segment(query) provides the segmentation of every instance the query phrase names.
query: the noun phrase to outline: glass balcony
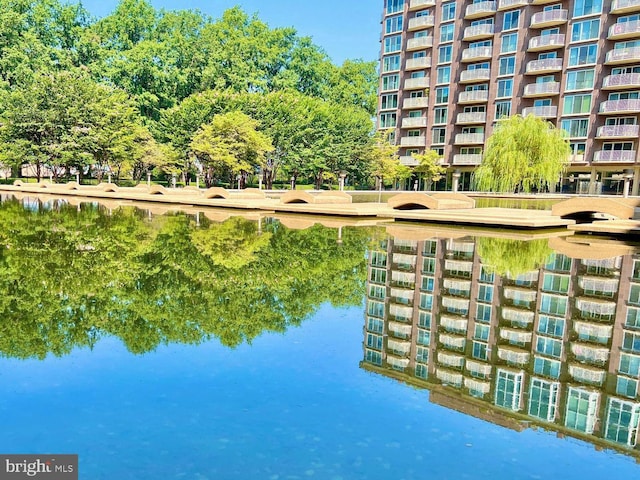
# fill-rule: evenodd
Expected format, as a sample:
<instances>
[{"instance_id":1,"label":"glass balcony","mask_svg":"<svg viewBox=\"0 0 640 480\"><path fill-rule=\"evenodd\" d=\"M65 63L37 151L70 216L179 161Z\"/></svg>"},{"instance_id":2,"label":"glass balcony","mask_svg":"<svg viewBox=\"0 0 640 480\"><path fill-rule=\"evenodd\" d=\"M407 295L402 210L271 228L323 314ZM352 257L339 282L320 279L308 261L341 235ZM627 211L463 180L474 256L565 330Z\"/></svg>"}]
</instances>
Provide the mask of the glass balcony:
<instances>
[{"instance_id":1,"label":"glass balcony","mask_svg":"<svg viewBox=\"0 0 640 480\"><path fill-rule=\"evenodd\" d=\"M486 112L464 112L458 114L456 123L461 124L469 124L486 123Z\"/></svg>"},{"instance_id":2,"label":"glass balcony","mask_svg":"<svg viewBox=\"0 0 640 480\"><path fill-rule=\"evenodd\" d=\"M609 75L603 79L602 88L604 90L614 90L634 88L640 88L640 73L628 73L626 74Z\"/></svg>"},{"instance_id":3,"label":"glass balcony","mask_svg":"<svg viewBox=\"0 0 640 480\"><path fill-rule=\"evenodd\" d=\"M624 22L615 24L610 27L608 33L608 39L611 40L629 39L636 38L640 37L640 21L636 20L634 21Z\"/></svg>"},{"instance_id":4,"label":"glass balcony","mask_svg":"<svg viewBox=\"0 0 640 480\"><path fill-rule=\"evenodd\" d=\"M462 62L466 63L487 60L492 58L492 46L483 46L481 47L476 47L464 49L462 53Z\"/></svg>"},{"instance_id":5,"label":"glass balcony","mask_svg":"<svg viewBox=\"0 0 640 480\"><path fill-rule=\"evenodd\" d=\"M545 28L549 27L558 26L567 23L568 19L568 11L563 9L553 9L555 10L550 10L539 12L535 14L531 17L531 21L530 28Z\"/></svg>"},{"instance_id":6,"label":"glass balcony","mask_svg":"<svg viewBox=\"0 0 640 480\"><path fill-rule=\"evenodd\" d=\"M423 15L425 16L416 17L409 19L408 26L408 30L411 31L429 28L432 28L434 25L434 16L428 15Z\"/></svg>"},{"instance_id":7,"label":"glass balcony","mask_svg":"<svg viewBox=\"0 0 640 480\"><path fill-rule=\"evenodd\" d=\"M633 163L636 161L637 153L635 150L603 150L595 152L593 160L595 162L625 163Z\"/></svg>"},{"instance_id":8,"label":"glass balcony","mask_svg":"<svg viewBox=\"0 0 640 480\"><path fill-rule=\"evenodd\" d=\"M602 102L600 105L599 113L602 114L637 114L640 110L640 99L624 99L622 100L610 100Z\"/></svg>"},{"instance_id":9,"label":"glass balcony","mask_svg":"<svg viewBox=\"0 0 640 480\"><path fill-rule=\"evenodd\" d=\"M420 37L414 38L407 40L407 45L406 50L409 51L421 50L433 47L433 36L424 36Z\"/></svg>"},{"instance_id":10,"label":"glass balcony","mask_svg":"<svg viewBox=\"0 0 640 480\"><path fill-rule=\"evenodd\" d=\"M417 166L419 163L415 158L410 155L399 156L399 160L402 165L409 166Z\"/></svg>"},{"instance_id":11,"label":"glass balcony","mask_svg":"<svg viewBox=\"0 0 640 480\"><path fill-rule=\"evenodd\" d=\"M412 109L427 108L429 104L429 100L428 97L416 97L412 98L408 98L404 99L402 105L403 109Z\"/></svg>"},{"instance_id":12,"label":"glass balcony","mask_svg":"<svg viewBox=\"0 0 640 480\"><path fill-rule=\"evenodd\" d=\"M480 165L482 161L482 154L454 154L453 165Z\"/></svg>"},{"instance_id":13,"label":"glass balcony","mask_svg":"<svg viewBox=\"0 0 640 480\"><path fill-rule=\"evenodd\" d=\"M430 82L428 77L419 77L417 78L406 78L404 82L404 88L407 90L425 89L429 87Z\"/></svg>"},{"instance_id":14,"label":"glass balcony","mask_svg":"<svg viewBox=\"0 0 640 480\"><path fill-rule=\"evenodd\" d=\"M426 136L409 136L407 137L401 137L400 144L403 147L426 147Z\"/></svg>"},{"instance_id":15,"label":"glass balcony","mask_svg":"<svg viewBox=\"0 0 640 480\"><path fill-rule=\"evenodd\" d=\"M609 65L625 64L630 63L634 63L640 61L640 47L630 47L626 48L620 48L611 50L606 54L606 58L605 63Z\"/></svg>"},{"instance_id":16,"label":"glass balcony","mask_svg":"<svg viewBox=\"0 0 640 480\"><path fill-rule=\"evenodd\" d=\"M528 2L526 1L528 0L499 0L498 3L498 10L505 10L522 6L526 6Z\"/></svg>"},{"instance_id":17,"label":"glass balcony","mask_svg":"<svg viewBox=\"0 0 640 480\"><path fill-rule=\"evenodd\" d=\"M455 135L455 144L460 145L471 145L484 144L484 133L463 133Z\"/></svg>"},{"instance_id":18,"label":"glass balcony","mask_svg":"<svg viewBox=\"0 0 640 480\"><path fill-rule=\"evenodd\" d=\"M522 110L522 115L525 117L530 114L532 114L537 117L544 118L553 118L557 117L557 106L537 106L533 107L527 107Z\"/></svg>"},{"instance_id":19,"label":"glass balcony","mask_svg":"<svg viewBox=\"0 0 640 480\"><path fill-rule=\"evenodd\" d=\"M435 6L435 0L410 0L409 5L409 11L419 10L428 7Z\"/></svg>"},{"instance_id":20,"label":"glass balcony","mask_svg":"<svg viewBox=\"0 0 640 480\"><path fill-rule=\"evenodd\" d=\"M465 15L465 19L472 19L485 17L490 16L495 14L496 10L496 2L492 1L485 1L471 4L466 7Z\"/></svg>"},{"instance_id":21,"label":"glass balcony","mask_svg":"<svg viewBox=\"0 0 640 480\"><path fill-rule=\"evenodd\" d=\"M423 128L427 126L427 117L404 117L401 122L401 128Z\"/></svg>"},{"instance_id":22,"label":"glass balcony","mask_svg":"<svg viewBox=\"0 0 640 480\"><path fill-rule=\"evenodd\" d=\"M534 75L548 73L558 72L562 70L563 58L546 58L548 59L537 60L533 60L528 62L526 68L526 74L530 75Z\"/></svg>"},{"instance_id":23,"label":"glass balcony","mask_svg":"<svg viewBox=\"0 0 640 480\"><path fill-rule=\"evenodd\" d=\"M557 3L557 1L555 0L531 0L530 4L533 5L541 5L553 3Z\"/></svg>"},{"instance_id":24,"label":"glass balcony","mask_svg":"<svg viewBox=\"0 0 640 480\"><path fill-rule=\"evenodd\" d=\"M461 72L460 79L460 83L472 83L490 80L490 69L475 69L473 70L466 70Z\"/></svg>"},{"instance_id":25,"label":"glass balcony","mask_svg":"<svg viewBox=\"0 0 640 480\"><path fill-rule=\"evenodd\" d=\"M486 90L475 90L471 91L466 91L460 92L458 100L458 104L480 103L484 103L488 101L489 92Z\"/></svg>"},{"instance_id":26,"label":"glass balcony","mask_svg":"<svg viewBox=\"0 0 640 480\"><path fill-rule=\"evenodd\" d=\"M524 97L527 98L541 97L554 95L558 95L560 91L560 82L546 82L544 83L532 83L525 86L524 93Z\"/></svg>"},{"instance_id":27,"label":"glass balcony","mask_svg":"<svg viewBox=\"0 0 640 480\"><path fill-rule=\"evenodd\" d=\"M405 66L405 70L415 70L429 68L431 67L432 61L431 57L420 57L416 58L410 58L406 60Z\"/></svg>"},{"instance_id":28,"label":"glass balcony","mask_svg":"<svg viewBox=\"0 0 640 480\"><path fill-rule=\"evenodd\" d=\"M533 52L552 50L561 48L565 46L565 34L551 34L549 35L537 36L530 39L528 49L528 51Z\"/></svg>"},{"instance_id":29,"label":"glass balcony","mask_svg":"<svg viewBox=\"0 0 640 480\"><path fill-rule=\"evenodd\" d=\"M633 12L640 11L640 0L613 0L611 6L611 13L616 14L630 13Z\"/></svg>"},{"instance_id":30,"label":"glass balcony","mask_svg":"<svg viewBox=\"0 0 640 480\"><path fill-rule=\"evenodd\" d=\"M615 139L638 138L640 131L640 125L606 125L598 128L597 131L597 138L602 139Z\"/></svg>"},{"instance_id":31,"label":"glass balcony","mask_svg":"<svg viewBox=\"0 0 640 480\"><path fill-rule=\"evenodd\" d=\"M492 37L494 34L494 25L490 24L480 24L482 25L469 26L464 29L463 41L471 41L483 39Z\"/></svg>"}]
</instances>

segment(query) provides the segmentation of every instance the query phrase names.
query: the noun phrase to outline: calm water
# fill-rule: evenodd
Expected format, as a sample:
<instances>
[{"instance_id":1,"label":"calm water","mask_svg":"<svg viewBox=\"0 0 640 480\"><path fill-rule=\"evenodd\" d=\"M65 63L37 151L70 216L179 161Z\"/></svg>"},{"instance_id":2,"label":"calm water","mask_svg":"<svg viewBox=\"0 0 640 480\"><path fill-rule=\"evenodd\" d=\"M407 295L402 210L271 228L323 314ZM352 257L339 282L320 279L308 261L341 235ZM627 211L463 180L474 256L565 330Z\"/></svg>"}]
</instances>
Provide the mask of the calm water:
<instances>
[{"instance_id":1,"label":"calm water","mask_svg":"<svg viewBox=\"0 0 640 480\"><path fill-rule=\"evenodd\" d=\"M560 478L633 477L640 475L634 430L640 405L636 383L640 346L635 339L637 292L640 287L640 258L635 247L608 244L609 259L586 259L599 247L545 239L525 242L434 233L424 230L361 227L289 229L296 221L284 219L229 218L218 212L191 212L163 215L141 210L28 199L0 205L0 308L0 419L0 451L4 453L79 453L81 479L285 479Z\"/></svg>"}]
</instances>

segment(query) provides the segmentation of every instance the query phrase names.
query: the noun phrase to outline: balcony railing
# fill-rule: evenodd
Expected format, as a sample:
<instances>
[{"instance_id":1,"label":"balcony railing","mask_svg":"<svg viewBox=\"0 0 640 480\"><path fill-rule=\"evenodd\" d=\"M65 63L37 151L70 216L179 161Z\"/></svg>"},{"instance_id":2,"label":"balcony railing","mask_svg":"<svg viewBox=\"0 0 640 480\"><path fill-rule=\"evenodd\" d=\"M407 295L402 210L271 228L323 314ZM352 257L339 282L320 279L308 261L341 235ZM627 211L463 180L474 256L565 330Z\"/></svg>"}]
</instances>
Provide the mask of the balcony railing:
<instances>
[{"instance_id":1,"label":"balcony railing","mask_svg":"<svg viewBox=\"0 0 640 480\"><path fill-rule=\"evenodd\" d=\"M405 109L410 109L427 108L429 104L429 101L428 97L415 97L411 98L407 98L403 100L402 107Z\"/></svg>"},{"instance_id":2,"label":"balcony railing","mask_svg":"<svg viewBox=\"0 0 640 480\"><path fill-rule=\"evenodd\" d=\"M455 136L455 144L461 145L478 144L484 144L484 133L462 133Z\"/></svg>"},{"instance_id":3,"label":"balcony railing","mask_svg":"<svg viewBox=\"0 0 640 480\"><path fill-rule=\"evenodd\" d=\"M605 64L615 64L632 63L640 61L640 47L629 47L627 48L621 48L610 50L606 55Z\"/></svg>"},{"instance_id":4,"label":"balcony railing","mask_svg":"<svg viewBox=\"0 0 640 480\"><path fill-rule=\"evenodd\" d=\"M414 70L419 69L430 68L432 63L431 57L420 57L416 58L411 58L406 60L405 67L406 70Z\"/></svg>"},{"instance_id":5,"label":"balcony railing","mask_svg":"<svg viewBox=\"0 0 640 480\"><path fill-rule=\"evenodd\" d=\"M632 163L636 161L637 153L635 150L602 150L595 152L593 160L595 162L607 162L628 163Z\"/></svg>"},{"instance_id":6,"label":"balcony railing","mask_svg":"<svg viewBox=\"0 0 640 480\"><path fill-rule=\"evenodd\" d=\"M482 81L486 81L490 80L490 69L475 69L473 70L466 70L461 72L460 79L460 83L470 83Z\"/></svg>"},{"instance_id":7,"label":"balcony railing","mask_svg":"<svg viewBox=\"0 0 640 480\"><path fill-rule=\"evenodd\" d=\"M409 9L410 11L414 10L418 10L424 8L432 6L435 6L435 0L410 0L409 5Z\"/></svg>"},{"instance_id":8,"label":"balcony railing","mask_svg":"<svg viewBox=\"0 0 640 480\"><path fill-rule=\"evenodd\" d=\"M488 59L492 57L492 46L483 46L481 47L476 47L464 49L462 53L462 62L471 62L483 59Z\"/></svg>"},{"instance_id":9,"label":"balcony railing","mask_svg":"<svg viewBox=\"0 0 640 480\"><path fill-rule=\"evenodd\" d=\"M475 40L479 39L493 36L494 32L494 24L482 24L481 25L469 26L464 29L464 33L463 40L468 41Z\"/></svg>"},{"instance_id":10,"label":"balcony railing","mask_svg":"<svg viewBox=\"0 0 640 480\"><path fill-rule=\"evenodd\" d=\"M409 19L408 26L408 31L430 28L434 26L434 16L430 15L425 15L423 16L417 17Z\"/></svg>"},{"instance_id":11,"label":"balcony railing","mask_svg":"<svg viewBox=\"0 0 640 480\"><path fill-rule=\"evenodd\" d=\"M459 124L482 123L486 123L486 112L462 112L457 115L457 122L455 122Z\"/></svg>"},{"instance_id":12,"label":"balcony railing","mask_svg":"<svg viewBox=\"0 0 640 480\"><path fill-rule=\"evenodd\" d=\"M622 100L610 100L602 102L600 105L599 114L615 113L635 113L637 114L640 110L640 99L624 99Z\"/></svg>"},{"instance_id":13,"label":"balcony railing","mask_svg":"<svg viewBox=\"0 0 640 480\"><path fill-rule=\"evenodd\" d=\"M405 79L404 84L404 88L409 90L414 89L425 89L429 87L430 82L428 77L419 77L417 78L409 78Z\"/></svg>"},{"instance_id":14,"label":"balcony railing","mask_svg":"<svg viewBox=\"0 0 640 480\"><path fill-rule=\"evenodd\" d=\"M557 115L557 106L536 106L532 107L527 107L522 110L522 115L525 117L530 114L532 114L537 117L544 118L555 118Z\"/></svg>"},{"instance_id":15,"label":"balcony railing","mask_svg":"<svg viewBox=\"0 0 640 480\"><path fill-rule=\"evenodd\" d=\"M409 155L404 155L406 156L401 156L400 155L399 160L402 165L409 166L416 166L420 163L413 156Z\"/></svg>"},{"instance_id":16,"label":"balcony railing","mask_svg":"<svg viewBox=\"0 0 640 480\"><path fill-rule=\"evenodd\" d=\"M554 9L535 13L531 18L531 28L540 28L559 25L567 23L568 19L568 11L563 9Z\"/></svg>"},{"instance_id":17,"label":"balcony railing","mask_svg":"<svg viewBox=\"0 0 640 480\"><path fill-rule=\"evenodd\" d=\"M467 6L465 12L465 18L468 19L479 18L485 16L489 16L495 14L496 10L496 1L486 1L482 2L474 3Z\"/></svg>"},{"instance_id":18,"label":"balcony railing","mask_svg":"<svg viewBox=\"0 0 640 480\"><path fill-rule=\"evenodd\" d=\"M471 91L464 91L459 93L458 103L480 103L487 102L489 94L488 90L475 90Z\"/></svg>"},{"instance_id":19,"label":"balcony railing","mask_svg":"<svg viewBox=\"0 0 640 480\"><path fill-rule=\"evenodd\" d=\"M611 13L616 14L628 13L636 11L640 11L640 0L613 0L611 6Z\"/></svg>"},{"instance_id":20,"label":"balcony railing","mask_svg":"<svg viewBox=\"0 0 640 480\"><path fill-rule=\"evenodd\" d=\"M421 50L422 49L431 48L433 45L433 36L423 36L421 37L414 38L407 40L407 51Z\"/></svg>"},{"instance_id":21,"label":"balcony railing","mask_svg":"<svg viewBox=\"0 0 640 480\"><path fill-rule=\"evenodd\" d=\"M504 10L521 6L524 6L528 4L527 0L499 0L498 3L498 10Z\"/></svg>"},{"instance_id":22,"label":"balcony railing","mask_svg":"<svg viewBox=\"0 0 640 480\"><path fill-rule=\"evenodd\" d=\"M526 70L526 74L536 74L553 72L562 70L563 58L546 58L548 59L533 60L527 63Z\"/></svg>"},{"instance_id":23,"label":"balcony railing","mask_svg":"<svg viewBox=\"0 0 640 480\"><path fill-rule=\"evenodd\" d=\"M528 49L530 51L537 51L550 50L560 48L565 45L565 34L548 34L550 35L537 36L530 39Z\"/></svg>"},{"instance_id":24,"label":"balcony railing","mask_svg":"<svg viewBox=\"0 0 640 480\"><path fill-rule=\"evenodd\" d=\"M404 147L424 147L426 144L426 136L411 136L409 137L401 137L400 145Z\"/></svg>"},{"instance_id":25,"label":"balcony railing","mask_svg":"<svg viewBox=\"0 0 640 480\"><path fill-rule=\"evenodd\" d=\"M401 128L423 128L427 126L427 117L407 117L402 119L401 124Z\"/></svg>"},{"instance_id":26,"label":"balcony railing","mask_svg":"<svg viewBox=\"0 0 640 480\"><path fill-rule=\"evenodd\" d=\"M623 22L614 24L609 28L608 35L608 39L611 40L625 39L629 38L640 37L640 21L636 20L635 21Z\"/></svg>"},{"instance_id":27,"label":"balcony railing","mask_svg":"<svg viewBox=\"0 0 640 480\"><path fill-rule=\"evenodd\" d=\"M609 75L603 79L602 88L605 89L613 89L636 88L640 87L640 73L629 73L623 74Z\"/></svg>"},{"instance_id":28,"label":"balcony railing","mask_svg":"<svg viewBox=\"0 0 640 480\"><path fill-rule=\"evenodd\" d=\"M606 125L598 128L597 133L597 138L637 138L640 132L640 125Z\"/></svg>"},{"instance_id":29,"label":"balcony railing","mask_svg":"<svg viewBox=\"0 0 640 480\"><path fill-rule=\"evenodd\" d=\"M482 161L482 154L454 154L453 165L480 165Z\"/></svg>"},{"instance_id":30,"label":"balcony railing","mask_svg":"<svg viewBox=\"0 0 640 480\"><path fill-rule=\"evenodd\" d=\"M524 97L532 97L554 95L558 95L560 91L560 82L545 82L543 83L532 83L525 86L524 93Z\"/></svg>"}]
</instances>

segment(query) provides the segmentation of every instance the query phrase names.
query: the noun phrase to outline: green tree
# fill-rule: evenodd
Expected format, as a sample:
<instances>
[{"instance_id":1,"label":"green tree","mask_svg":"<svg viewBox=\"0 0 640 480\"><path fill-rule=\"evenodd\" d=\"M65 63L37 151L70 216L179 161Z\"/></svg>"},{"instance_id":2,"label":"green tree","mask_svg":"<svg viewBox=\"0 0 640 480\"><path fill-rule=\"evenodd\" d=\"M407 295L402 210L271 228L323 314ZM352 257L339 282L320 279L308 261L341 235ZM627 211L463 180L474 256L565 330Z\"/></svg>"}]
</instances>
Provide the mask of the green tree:
<instances>
[{"instance_id":1,"label":"green tree","mask_svg":"<svg viewBox=\"0 0 640 480\"><path fill-rule=\"evenodd\" d=\"M480 166L474 171L473 182L478 190L506 192L553 189L569 163L570 147L565 133L544 120L531 115L524 118L518 115L500 121L487 141L483 160Z\"/></svg>"},{"instance_id":2,"label":"green tree","mask_svg":"<svg viewBox=\"0 0 640 480\"><path fill-rule=\"evenodd\" d=\"M385 183L390 183L398 177L398 171L401 165L397 153L399 148L392 141L394 131L391 129L385 130L378 130L372 138L367 152L367 156L369 163L369 171L377 180L378 187L380 190Z\"/></svg>"},{"instance_id":3,"label":"green tree","mask_svg":"<svg viewBox=\"0 0 640 480\"><path fill-rule=\"evenodd\" d=\"M549 257L553 252L549 246L547 239L541 239L525 241L503 238L479 237L477 240L477 250L483 265L488 269L500 275L508 275L512 277L541 268L547 261Z\"/></svg>"},{"instance_id":4,"label":"green tree","mask_svg":"<svg viewBox=\"0 0 640 480\"><path fill-rule=\"evenodd\" d=\"M419 174L421 182L424 178L425 186L425 190L430 190L432 183L440 180L447 169L439 163L442 159L440 155L433 150L427 150L421 154L415 153L411 155L414 159L418 161L418 165L414 167L414 172Z\"/></svg>"},{"instance_id":5,"label":"green tree","mask_svg":"<svg viewBox=\"0 0 640 480\"><path fill-rule=\"evenodd\" d=\"M257 130L258 122L242 112L235 111L215 116L209 125L205 125L196 133L191 144L191 148L195 154L207 168L205 179L208 186L212 185L216 174L229 173L231 185L236 175L241 176L240 188L244 188L244 183L248 174L254 172L257 167L263 166L266 153L274 149L268 136Z\"/></svg>"}]
</instances>

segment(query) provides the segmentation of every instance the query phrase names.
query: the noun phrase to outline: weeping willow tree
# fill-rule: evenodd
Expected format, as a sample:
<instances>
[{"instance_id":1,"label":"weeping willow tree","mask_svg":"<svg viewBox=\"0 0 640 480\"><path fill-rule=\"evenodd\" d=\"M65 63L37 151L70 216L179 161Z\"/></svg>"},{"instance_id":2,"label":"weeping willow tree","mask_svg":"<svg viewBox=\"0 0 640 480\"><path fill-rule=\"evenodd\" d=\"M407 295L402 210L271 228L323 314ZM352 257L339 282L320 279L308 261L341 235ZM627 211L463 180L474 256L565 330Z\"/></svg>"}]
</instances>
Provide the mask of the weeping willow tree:
<instances>
[{"instance_id":1,"label":"weeping willow tree","mask_svg":"<svg viewBox=\"0 0 640 480\"><path fill-rule=\"evenodd\" d=\"M482 164L475 171L473 180L475 189L483 191L510 192L531 192L533 188L541 191L556 184L569 163L570 148L564 130L558 129L548 122L532 115L523 118L518 115L499 122L492 135L488 139Z\"/></svg>"},{"instance_id":2,"label":"weeping willow tree","mask_svg":"<svg viewBox=\"0 0 640 480\"><path fill-rule=\"evenodd\" d=\"M542 239L526 241L513 239L503 238L479 237L477 240L477 250L482 263L485 268L502 276L507 275L512 277L537 269L546 264L549 257L553 252L549 246L547 239Z\"/></svg>"}]
</instances>

